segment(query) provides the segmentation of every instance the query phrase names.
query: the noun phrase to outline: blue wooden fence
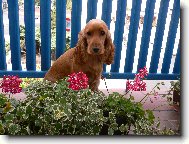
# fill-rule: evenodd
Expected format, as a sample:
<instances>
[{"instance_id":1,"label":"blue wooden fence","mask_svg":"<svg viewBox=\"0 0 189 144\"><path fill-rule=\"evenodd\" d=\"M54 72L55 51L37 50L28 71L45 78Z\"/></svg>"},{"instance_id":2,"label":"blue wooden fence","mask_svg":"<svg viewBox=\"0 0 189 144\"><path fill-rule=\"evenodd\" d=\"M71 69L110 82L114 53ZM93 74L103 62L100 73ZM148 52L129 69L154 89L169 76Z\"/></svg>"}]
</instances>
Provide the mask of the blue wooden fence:
<instances>
[{"instance_id":1,"label":"blue wooden fence","mask_svg":"<svg viewBox=\"0 0 189 144\"><path fill-rule=\"evenodd\" d=\"M21 77L44 77L45 74L50 67L51 63L50 50L51 52L51 0L40 0L40 21L41 43L41 71L36 71L36 59L35 36L35 0L24 0L24 11L25 33L26 55L26 70L22 70L21 59L20 39L19 22L19 11L18 0L7 0L8 5L9 28L12 70L7 69L4 34L3 11L1 7L0 12L0 78L4 75L18 75ZM136 73L132 73L134 60L137 37L140 17L141 6L142 0L132 0L132 6L128 39L126 51L122 51L122 45L125 21L127 4L128 0L117 0L117 7L114 37L114 43L116 48L115 55L115 60L111 67L110 73L106 71L106 67L104 64L104 70L103 74L106 78L121 79L133 79ZM154 43L149 71L148 79L157 79L166 80L177 79L180 75L180 42L179 44L174 65L173 72L169 74L169 70L179 21L180 13L180 0L174 0L174 2L169 30L165 51L161 73L157 73L158 66L164 33L166 20L169 4L169 0L161 0ZM81 29L81 21L82 3L87 2L87 17L86 22L97 17L97 4L98 0L72 0L71 27L71 42L70 46L73 47L76 45L78 38L78 34ZM144 67L146 64L153 20L156 0L147 0L146 5L140 49L137 70ZM56 59L65 51L66 37L66 1L62 0L56 0ZM112 6L112 1L107 0L103 0L102 7L102 14L101 19L105 21L110 29ZM124 68L124 73L119 73L121 55L121 51L126 53L126 56ZM0 0L0 6L2 7L2 0Z\"/></svg>"}]
</instances>

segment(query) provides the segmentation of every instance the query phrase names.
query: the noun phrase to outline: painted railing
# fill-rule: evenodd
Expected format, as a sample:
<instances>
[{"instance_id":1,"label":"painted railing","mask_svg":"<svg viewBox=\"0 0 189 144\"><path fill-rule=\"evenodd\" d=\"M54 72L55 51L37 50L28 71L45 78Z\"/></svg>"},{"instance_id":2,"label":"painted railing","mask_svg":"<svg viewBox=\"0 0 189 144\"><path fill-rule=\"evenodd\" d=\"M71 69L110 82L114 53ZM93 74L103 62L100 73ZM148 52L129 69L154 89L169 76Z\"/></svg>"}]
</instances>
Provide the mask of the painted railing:
<instances>
[{"instance_id":1,"label":"painted railing","mask_svg":"<svg viewBox=\"0 0 189 144\"><path fill-rule=\"evenodd\" d=\"M0 8L0 78L4 75L18 75L21 77L43 77L51 65L51 0L40 0L40 22L41 44L41 70L36 70L36 59L35 36L35 0L24 0L24 12L25 34L26 56L26 70L22 70L21 57L20 41L19 18L19 11L18 0L7 0L8 6L9 28L10 42L11 58L12 70L7 69L4 34L3 10ZM140 18L141 6L142 0L132 0L132 7L129 22L129 31L127 43L127 49L124 51L122 43L127 12L127 6L128 0L117 0L117 7L115 25L115 29L113 35L113 41L116 47L114 64L111 65L110 73L106 70L107 66L105 64L103 74L106 78L121 79L130 79L134 78L135 74L133 71L133 66ZM164 33L169 5L170 0L161 0L160 5L157 22L152 54L150 63L148 79L170 80L180 78L180 42L179 42L173 69L171 73L169 72L178 26L179 28L180 8L180 0L174 0L166 46L162 66L161 73L157 72ZM81 28L82 3L87 3L87 15L86 22L97 17L97 4L98 0L72 0L71 25L71 42L70 46L73 47L76 45L78 38L78 34ZM143 27L138 62L137 67L137 71L146 65L150 41L153 19L154 21L154 11L156 0L146 0L145 14L143 18ZM56 59L66 50L66 0L56 0ZM111 16L114 5L112 5L112 1L108 0L103 0L102 5L102 12L101 19L105 21L109 28L112 20ZM124 72L119 72L120 65L122 65L121 60L121 53L126 53L126 56L124 64ZM0 0L0 5L2 8L2 0Z\"/></svg>"}]
</instances>

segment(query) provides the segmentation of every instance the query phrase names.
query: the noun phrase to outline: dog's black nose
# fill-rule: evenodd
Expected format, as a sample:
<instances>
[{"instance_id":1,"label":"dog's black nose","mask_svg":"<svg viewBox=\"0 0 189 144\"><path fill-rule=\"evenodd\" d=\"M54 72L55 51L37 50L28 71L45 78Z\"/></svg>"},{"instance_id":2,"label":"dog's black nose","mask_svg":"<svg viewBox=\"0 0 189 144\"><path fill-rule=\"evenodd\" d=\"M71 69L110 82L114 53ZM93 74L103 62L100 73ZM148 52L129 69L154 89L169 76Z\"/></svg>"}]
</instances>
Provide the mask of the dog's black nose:
<instances>
[{"instance_id":1,"label":"dog's black nose","mask_svg":"<svg viewBox=\"0 0 189 144\"><path fill-rule=\"evenodd\" d=\"M96 53L98 53L99 49L100 48L95 47L94 49L93 47L93 51Z\"/></svg>"}]
</instances>

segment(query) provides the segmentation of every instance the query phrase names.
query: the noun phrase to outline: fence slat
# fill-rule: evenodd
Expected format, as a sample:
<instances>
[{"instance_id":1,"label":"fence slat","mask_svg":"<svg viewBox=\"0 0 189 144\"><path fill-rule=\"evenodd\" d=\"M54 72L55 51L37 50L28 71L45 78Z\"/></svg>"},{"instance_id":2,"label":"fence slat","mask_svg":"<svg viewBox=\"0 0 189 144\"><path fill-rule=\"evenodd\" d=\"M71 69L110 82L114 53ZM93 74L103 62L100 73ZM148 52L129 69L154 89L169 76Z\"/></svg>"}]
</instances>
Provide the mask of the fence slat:
<instances>
[{"instance_id":1,"label":"fence slat","mask_svg":"<svg viewBox=\"0 0 189 144\"><path fill-rule=\"evenodd\" d=\"M180 74L161 74L153 73L149 73L147 77L146 75L146 79L149 80L177 80L180 76ZM112 72L110 77L109 73L103 73L103 77L107 77L105 78L109 79L107 78L112 79L133 79L135 78L135 74L137 73L126 73Z\"/></svg>"},{"instance_id":2,"label":"fence slat","mask_svg":"<svg viewBox=\"0 0 189 144\"><path fill-rule=\"evenodd\" d=\"M111 72L118 72L119 70L120 65L121 53L123 37L124 27L125 23L126 9L127 1L125 0L118 0L117 7L116 19L114 35L114 42L116 50L115 53L114 62L111 67Z\"/></svg>"},{"instance_id":3,"label":"fence slat","mask_svg":"<svg viewBox=\"0 0 189 144\"><path fill-rule=\"evenodd\" d=\"M146 66L146 64L148 52L149 45L151 33L152 25L154 15L154 11L155 5L156 0L147 0L146 5L144 20L142 35L140 50L139 55L137 70L138 71L145 66Z\"/></svg>"},{"instance_id":4,"label":"fence slat","mask_svg":"<svg viewBox=\"0 0 189 144\"><path fill-rule=\"evenodd\" d=\"M176 36L177 32L178 24L179 24L180 10L180 0L174 0L174 4L172 13L171 20L170 24L168 37L167 40L165 52L163 62L161 73L169 73L170 63L171 65L171 60L173 52L175 41Z\"/></svg>"},{"instance_id":5,"label":"fence slat","mask_svg":"<svg viewBox=\"0 0 189 144\"><path fill-rule=\"evenodd\" d=\"M27 70L36 70L36 53L35 36L35 0L25 0L24 3L24 14L25 30L25 37L26 53L26 66Z\"/></svg>"},{"instance_id":6,"label":"fence slat","mask_svg":"<svg viewBox=\"0 0 189 144\"><path fill-rule=\"evenodd\" d=\"M18 0L7 0L8 4L8 10L9 26L10 42L11 56L12 70L21 70L21 57L20 42L20 38L19 21L19 13L18 4Z\"/></svg>"},{"instance_id":7,"label":"fence slat","mask_svg":"<svg viewBox=\"0 0 189 144\"><path fill-rule=\"evenodd\" d=\"M135 49L136 47L137 36L139 24L140 16L141 4L142 0L133 0L131 13L131 17L129 31L127 46L126 57L125 61L124 72L132 72L134 60Z\"/></svg>"},{"instance_id":8,"label":"fence slat","mask_svg":"<svg viewBox=\"0 0 189 144\"><path fill-rule=\"evenodd\" d=\"M20 37L19 32L19 17L18 0L8 0L8 10L10 39L12 70L6 70L6 61L4 36L3 17L2 10L0 10L0 78L4 75L17 75L21 77L39 78L43 77L49 68L51 63L50 55L51 53L51 0L40 0L40 21L41 43L41 71L36 71L35 52L36 51L35 44L35 19L34 14L35 9L34 4L35 0L25 0L24 7L24 19L26 27L26 39L27 61L27 71L22 71L21 66ZM106 73L105 64L104 67L103 76L107 78L116 79L133 79L136 73L132 73L134 58L137 37L141 5L141 0L133 0L131 14L131 18L129 30L129 36L127 44L127 55L125 61L124 73L119 73L124 29L127 4L127 0L118 0L114 35L114 43L116 48L115 55L115 60L111 67L111 75ZM158 15L157 30L156 29L155 39L153 47L152 58L150 65L150 72L146 79L153 80L176 80L180 75L180 41L179 43L175 61L173 71L173 73L167 73L167 67L163 66L161 73L157 73L157 69L160 56L161 49L165 26L169 3L169 0L161 0L160 7L160 11ZM142 38L137 69L145 66L147 57L151 32L155 3L156 0L147 0L144 19ZM57 12L56 19L56 35L57 42L56 57L59 57L64 51L66 43L66 0L56 0L56 8ZM78 38L78 34L81 29L81 22L82 0L72 0L71 30L71 48L76 45ZM173 43L175 42L175 35L178 24L178 10L180 5L174 3L173 14L169 29L170 29L166 47L165 57L163 65L169 64L170 58L172 54ZM113 2L108 0L103 0L102 9L102 14L101 19L105 21L110 29L112 6ZM87 22L91 19L96 18L97 12L97 0L88 0L88 5L87 9L88 11ZM177 3L180 0L173 0ZM1 5L2 7L2 0L0 0Z\"/></svg>"},{"instance_id":9,"label":"fence slat","mask_svg":"<svg viewBox=\"0 0 189 144\"><path fill-rule=\"evenodd\" d=\"M41 40L41 70L44 71L48 70L51 64L50 53L51 55L51 0L40 0L40 24Z\"/></svg>"},{"instance_id":10,"label":"fence slat","mask_svg":"<svg viewBox=\"0 0 189 144\"><path fill-rule=\"evenodd\" d=\"M91 19L95 19L97 15L97 4L98 0L88 0L87 7L87 18L86 22L88 23Z\"/></svg>"},{"instance_id":11,"label":"fence slat","mask_svg":"<svg viewBox=\"0 0 189 144\"><path fill-rule=\"evenodd\" d=\"M165 26L166 20L168 9L169 4L169 0L161 0L160 6L160 10L158 16L158 20L156 30L155 38L153 48L152 56L150 66L149 72L152 73L157 73L157 71L160 55L161 49L163 38Z\"/></svg>"},{"instance_id":12,"label":"fence slat","mask_svg":"<svg viewBox=\"0 0 189 144\"><path fill-rule=\"evenodd\" d=\"M178 47L175 61L173 71L174 75L176 72L176 74L180 74L180 64L181 66L180 59L180 42L178 46Z\"/></svg>"},{"instance_id":13,"label":"fence slat","mask_svg":"<svg viewBox=\"0 0 189 144\"><path fill-rule=\"evenodd\" d=\"M102 14L101 18L107 25L110 30L111 17L112 7L112 1L107 0L103 0L102 9ZM106 70L106 66L104 63L103 68L104 73Z\"/></svg>"},{"instance_id":14,"label":"fence slat","mask_svg":"<svg viewBox=\"0 0 189 144\"><path fill-rule=\"evenodd\" d=\"M0 70L6 70L6 56L5 47L4 32L3 18L2 5L2 0L0 0Z\"/></svg>"},{"instance_id":15,"label":"fence slat","mask_svg":"<svg viewBox=\"0 0 189 144\"><path fill-rule=\"evenodd\" d=\"M58 0L56 0L56 59L62 55L62 54L65 50L66 48L66 1Z\"/></svg>"},{"instance_id":16,"label":"fence slat","mask_svg":"<svg viewBox=\"0 0 189 144\"><path fill-rule=\"evenodd\" d=\"M72 48L76 46L78 39L78 33L80 32L81 28L81 18L82 4L82 0L73 0L72 2L72 6L71 21L71 43L70 47Z\"/></svg>"},{"instance_id":17,"label":"fence slat","mask_svg":"<svg viewBox=\"0 0 189 144\"><path fill-rule=\"evenodd\" d=\"M15 70L17 71L0 71L0 77L3 77L3 75L17 75L22 78L28 77L29 78L41 78L45 76L46 71L19 71ZM179 78L180 76L180 74L152 74L150 72L146 78L149 80L175 80ZM123 79L127 78L130 79L134 79L135 75L135 73L116 73L118 72L114 73L115 72L111 73L111 76L109 76L109 73L103 73L103 76L107 78L116 79Z\"/></svg>"}]
</instances>

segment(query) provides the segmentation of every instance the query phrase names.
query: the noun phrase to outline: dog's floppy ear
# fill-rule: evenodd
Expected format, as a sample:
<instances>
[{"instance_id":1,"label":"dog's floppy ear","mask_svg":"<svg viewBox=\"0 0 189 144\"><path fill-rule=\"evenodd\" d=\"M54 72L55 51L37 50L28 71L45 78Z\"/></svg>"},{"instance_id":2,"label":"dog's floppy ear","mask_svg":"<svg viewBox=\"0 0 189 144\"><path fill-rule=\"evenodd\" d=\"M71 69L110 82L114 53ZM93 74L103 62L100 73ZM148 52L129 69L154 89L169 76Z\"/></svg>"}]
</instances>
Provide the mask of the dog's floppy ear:
<instances>
[{"instance_id":1,"label":"dog's floppy ear","mask_svg":"<svg viewBox=\"0 0 189 144\"><path fill-rule=\"evenodd\" d=\"M103 61L104 63L109 65L113 63L114 59L115 51L115 47L112 41L110 32L108 30L108 33L107 33L104 46L105 46L104 60Z\"/></svg>"},{"instance_id":2,"label":"dog's floppy ear","mask_svg":"<svg viewBox=\"0 0 189 144\"><path fill-rule=\"evenodd\" d=\"M78 35L78 42L76 46L76 62L81 64L85 63L87 59L87 54L86 56L87 50L87 41L84 33L84 29L80 31Z\"/></svg>"},{"instance_id":3,"label":"dog's floppy ear","mask_svg":"<svg viewBox=\"0 0 189 144\"><path fill-rule=\"evenodd\" d=\"M78 37L78 41L82 39L83 37L84 39L84 29L83 29L79 32Z\"/></svg>"}]
</instances>

